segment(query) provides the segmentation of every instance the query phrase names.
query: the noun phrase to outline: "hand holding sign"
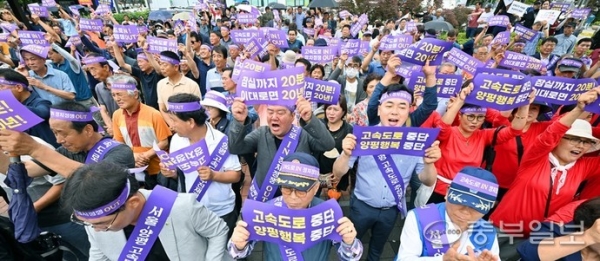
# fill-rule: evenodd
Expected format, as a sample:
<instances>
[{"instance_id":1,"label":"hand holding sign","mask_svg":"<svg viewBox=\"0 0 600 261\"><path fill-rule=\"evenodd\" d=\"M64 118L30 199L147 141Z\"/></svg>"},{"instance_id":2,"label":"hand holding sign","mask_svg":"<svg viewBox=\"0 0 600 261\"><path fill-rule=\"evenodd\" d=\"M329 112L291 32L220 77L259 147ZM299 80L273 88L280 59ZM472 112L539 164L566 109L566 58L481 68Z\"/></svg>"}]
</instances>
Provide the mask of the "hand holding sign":
<instances>
[{"instance_id":1,"label":"hand holding sign","mask_svg":"<svg viewBox=\"0 0 600 261\"><path fill-rule=\"evenodd\" d=\"M347 217L344 217L338 220L338 222L339 226L337 227L336 231L341 237L342 235L342 239L346 244L351 245L353 244L357 234L356 230L353 224Z\"/></svg>"},{"instance_id":2,"label":"hand holding sign","mask_svg":"<svg viewBox=\"0 0 600 261\"><path fill-rule=\"evenodd\" d=\"M201 180L204 181L213 180L215 174L213 170L208 166L200 166L197 170L198 173Z\"/></svg>"},{"instance_id":3,"label":"hand holding sign","mask_svg":"<svg viewBox=\"0 0 600 261\"><path fill-rule=\"evenodd\" d=\"M296 109L304 122L308 123L311 119L313 114L312 113L312 107L309 101L308 101L301 95L300 95L296 103Z\"/></svg>"},{"instance_id":4,"label":"hand holding sign","mask_svg":"<svg viewBox=\"0 0 600 261\"><path fill-rule=\"evenodd\" d=\"M240 220L236 223L236 227L234 229L231 239L237 249L240 250L244 249L248 243L249 238L250 234L247 229L248 224L242 220Z\"/></svg>"},{"instance_id":5,"label":"hand holding sign","mask_svg":"<svg viewBox=\"0 0 600 261\"><path fill-rule=\"evenodd\" d=\"M427 77L435 77L436 72L437 70L437 66L431 66L429 65L430 61L428 59L423 67L422 65L422 71L425 75Z\"/></svg>"},{"instance_id":6,"label":"hand holding sign","mask_svg":"<svg viewBox=\"0 0 600 261\"><path fill-rule=\"evenodd\" d=\"M231 107L231 111L235 120L243 124L248 116L248 111L247 107L241 98L235 98L233 103Z\"/></svg>"},{"instance_id":7,"label":"hand holding sign","mask_svg":"<svg viewBox=\"0 0 600 261\"><path fill-rule=\"evenodd\" d=\"M395 72L396 68L400 67L402 63L400 58L396 56L391 56L388 61L387 68L387 72L391 73L395 75L397 74Z\"/></svg>"},{"instance_id":8,"label":"hand holding sign","mask_svg":"<svg viewBox=\"0 0 600 261\"><path fill-rule=\"evenodd\" d=\"M439 145L440 143L437 139L429 148L425 150L425 156L423 160L425 164L432 164L436 162L440 159L442 154Z\"/></svg>"},{"instance_id":9,"label":"hand holding sign","mask_svg":"<svg viewBox=\"0 0 600 261\"><path fill-rule=\"evenodd\" d=\"M343 139L342 144L343 153L347 156L351 156L352 155L352 151L355 149L356 145L356 136L350 133Z\"/></svg>"},{"instance_id":10,"label":"hand holding sign","mask_svg":"<svg viewBox=\"0 0 600 261\"><path fill-rule=\"evenodd\" d=\"M593 103L597 100L600 93L600 87L596 87L587 92L584 93L579 96L577 102L577 107L583 111L585 107L585 106L589 105Z\"/></svg>"},{"instance_id":11,"label":"hand holding sign","mask_svg":"<svg viewBox=\"0 0 600 261\"><path fill-rule=\"evenodd\" d=\"M160 163L159 165L161 170L160 173L164 176L168 178L177 179L177 171L172 169L169 169L164 163Z\"/></svg>"}]
</instances>

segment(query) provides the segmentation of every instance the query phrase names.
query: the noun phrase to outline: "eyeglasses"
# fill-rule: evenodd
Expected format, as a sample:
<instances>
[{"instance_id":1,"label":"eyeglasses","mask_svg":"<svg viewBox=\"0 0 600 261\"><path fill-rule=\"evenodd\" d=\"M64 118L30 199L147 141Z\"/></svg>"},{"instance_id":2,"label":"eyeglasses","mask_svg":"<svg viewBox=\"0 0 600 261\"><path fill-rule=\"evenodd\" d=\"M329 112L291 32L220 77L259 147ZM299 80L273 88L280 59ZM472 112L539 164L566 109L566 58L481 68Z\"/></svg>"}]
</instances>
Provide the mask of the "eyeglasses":
<instances>
[{"instance_id":1,"label":"eyeglasses","mask_svg":"<svg viewBox=\"0 0 600 261\"><path fill-rule=\"evenodd\" d=\"M596 142L591 140L579 138L577 137L563 137L563 139L568 140L570 145L576 146L580 144L581 143L585 146L589 147L590 146L596 145Z\"/></svg>"},{"instance_id":2,"label":"eyeglasses","mask_svg":"<svg viewBox=\"0 0 600 261\"><path fill-rule=\"evenodd\" d=\"M98 226L91 223L84 221L81 220L76 217L74 213L72 213L70 218L71 222L72 222L78 225L87 226L94 228ZM109 230L112 226L121 211L119 210L114 217L110 223L104 230L105 232Z\"/></svg>"},{"instance_id":3,"label":"eyeglasses","mask_svg":"<svg viewBox=\"0 0 600 261\"><path fill-rule=\"evenodd\" d=\"M295 192L296 196L300 198L303 198L307 196L308 192L314 185L314 183L310 188L305 191L302 191L288 187L281 187L281 191L283 195L291 195L292 192Z\"/></svg>"},{"instance_id":4,"label":"eyeglasses","mask_svg":"<svg viewBox=\"0 0 600 261\"><path fill-rule=\"evenodd\" d=\"M195 44L197 42L195 41L191 41L191 44Z\"/></svg>"},{"instance_id":5,"label":"eyeglasses","mask_svg":"<svg viewBox=\"0 0 600 261\"><path fill-rule=\"evenodd\" d=\"M475 119L479 122L484 121L486 116L484 115L474 115L470 114L468 115L464 115L466 116L468 121L474 121Z\"/></svg>"},{"instance_id":6,"label":"eyeglasses","mask_svg":"<svg viewBox=\"0 0 600 261\"><path fill-rule=\"evenodd\" d=\"M360 65L358 64L351 63L347 65L349 68L359 68Z\"/></svg>"}]
</instances>

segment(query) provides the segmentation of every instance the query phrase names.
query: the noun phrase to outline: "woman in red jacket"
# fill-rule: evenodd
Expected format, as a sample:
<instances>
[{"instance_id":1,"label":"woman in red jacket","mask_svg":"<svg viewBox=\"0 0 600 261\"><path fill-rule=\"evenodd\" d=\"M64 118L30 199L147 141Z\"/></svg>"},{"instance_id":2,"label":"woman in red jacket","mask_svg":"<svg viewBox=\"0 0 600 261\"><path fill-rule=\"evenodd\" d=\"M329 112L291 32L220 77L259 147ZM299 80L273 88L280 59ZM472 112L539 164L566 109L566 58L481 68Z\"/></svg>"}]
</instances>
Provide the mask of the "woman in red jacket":
<instances>
[{"instance_id":1,"label":"woman in red jacket","mask_svg":"<svg viewBox=\"0 0 600 261\"><path fill-rule=\"evenodd\" d=\"M499 230L499 240L501 260L517 260L516 245L529 236L530 231L546 218L554 214L557 210L573 201L577 190L582 181L600 174L600 157L582 157L599 141L592 134L592 129L589 122L578 119L584 112L584 107L596 101L600 92L600 88L595 88L579 97L577 107L553 123L536 138L524 155L515 180L495 211L491 216L490 220Z\"/></svg>"},{"instance_id":2,"label":"woman in red jacket","mask_svg":"<svg viewBox=\"0 0 600 261\"><path fill-rule=\"evenodd\" d=\"M435 164L438 171L438 181L430 198L428 203L437 203L444 202L446 193L449 185L456 174L463 168L467 166L481 166L484 150L487 145L491 144L495 129L480 129L485 119L487 109L472 105L465 104L465 97L469 95L473 88L472 83L468 87L464 88L459 95L456 100L449 104L447 111L438 123L438 125L441 129L438 138L441 143L440 147L444 156L439 160ZM529 107L529 103L519 108L517 112L510 128L505 128L499 131L497 142L499 144L507 141L522 133L521 131L525 125ZM452 127L452 123L458 113L460 121L459 126Z\"/></svg>"}]
</instances>

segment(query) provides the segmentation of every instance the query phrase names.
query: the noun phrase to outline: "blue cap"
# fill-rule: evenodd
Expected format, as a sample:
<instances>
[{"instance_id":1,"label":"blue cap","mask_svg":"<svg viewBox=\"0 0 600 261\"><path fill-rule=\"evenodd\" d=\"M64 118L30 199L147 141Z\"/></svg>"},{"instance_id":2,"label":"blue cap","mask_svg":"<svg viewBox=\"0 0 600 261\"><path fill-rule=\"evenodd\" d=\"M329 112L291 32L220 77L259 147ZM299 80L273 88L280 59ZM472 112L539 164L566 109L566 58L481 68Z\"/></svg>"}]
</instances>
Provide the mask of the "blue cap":
<instances>
[{"instance_id":1,"label":"blue cap","mask_svg":"<svg viewBox=\"0 0 600 261\"><path fill-rule=\"evenodd\" d=\"M487 214L493 207L497 197L499 187L495 175L485 169L474 167L465 167L455 176L448 190L447 198L447 202L454 204L463 205L474 209L483 214Z\"/></svg>"}]
</instances>

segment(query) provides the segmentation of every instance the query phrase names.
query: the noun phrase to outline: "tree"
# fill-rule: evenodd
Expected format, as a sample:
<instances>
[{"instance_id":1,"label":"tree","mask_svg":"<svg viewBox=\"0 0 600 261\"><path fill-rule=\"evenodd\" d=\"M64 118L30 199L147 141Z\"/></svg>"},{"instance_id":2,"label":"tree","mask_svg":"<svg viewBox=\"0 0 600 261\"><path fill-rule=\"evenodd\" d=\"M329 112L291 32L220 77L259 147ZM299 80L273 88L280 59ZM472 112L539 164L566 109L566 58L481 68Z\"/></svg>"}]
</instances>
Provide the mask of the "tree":
<instances>
[{"instance_id":1,"label":"tree","mask_svg":"<svg viewBox=\"0 0 600 261\"><path fill-rule=\"evenodd\" d=\"M398 2L397 0L383 0L379 1L367 0L343 0L339 2L340 10L347 10L354 15L359 15L364 13L368 14L370 21L374 21L377 19L383 20L397 18L397 13L399 9Z\"/></svg>"}]
</instances>

